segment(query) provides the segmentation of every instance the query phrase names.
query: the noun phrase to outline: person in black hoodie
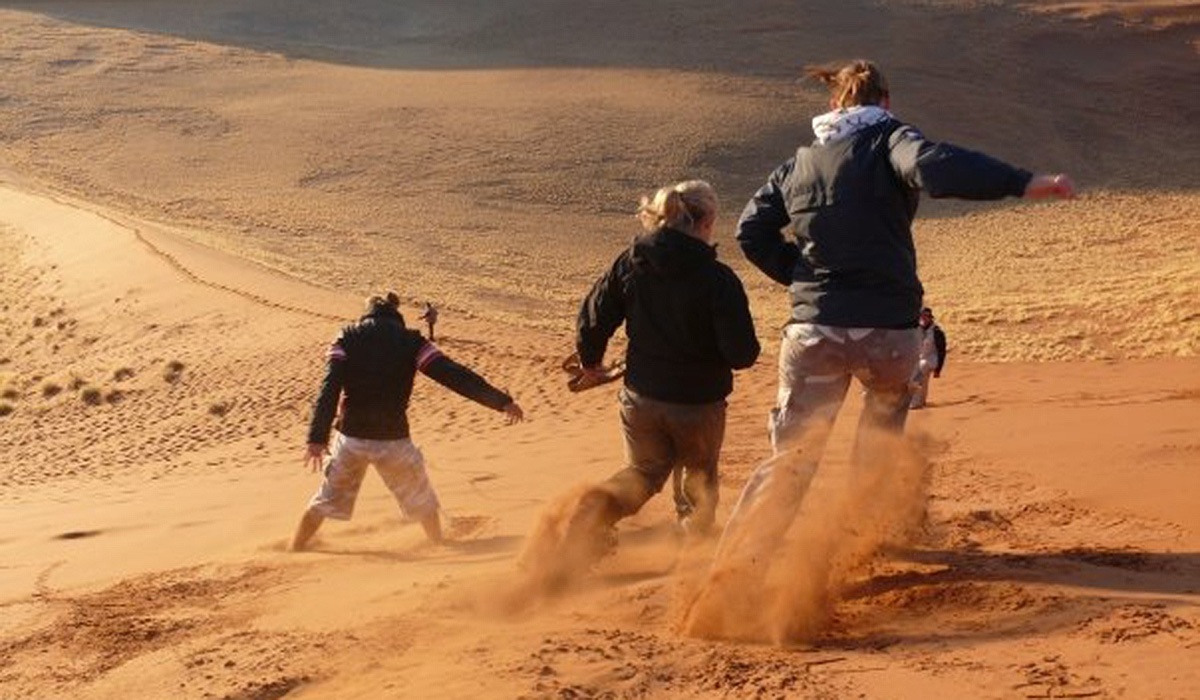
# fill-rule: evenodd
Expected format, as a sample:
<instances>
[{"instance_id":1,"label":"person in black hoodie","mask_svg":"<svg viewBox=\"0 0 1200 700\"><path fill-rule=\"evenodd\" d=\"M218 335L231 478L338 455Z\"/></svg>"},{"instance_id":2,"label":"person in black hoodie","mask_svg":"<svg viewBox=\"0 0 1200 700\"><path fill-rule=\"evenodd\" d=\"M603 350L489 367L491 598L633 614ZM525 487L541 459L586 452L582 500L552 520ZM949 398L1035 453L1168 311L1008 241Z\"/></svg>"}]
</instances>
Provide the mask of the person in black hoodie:
<instances>
[{"instance_id":1,"label":"person in black hoodie","mask_svg":"<svg viewBox=\"0 0 1200 700\"><path fill-rule=\"evenodd\" d=\"M718 204L714 189L705 182L693 180L667 187L642 200L639 216L647 232L620 254L584 300L578 316L576 346L584 372L600 373L608 340L624 322L628 339L624 385L619 397L628 466L585 495L567 532L582 530L585 538L597 533L608 536L615 521L634 513L662 487L678 465L684 469L683 482L676 495L677 514L686 532L700 534L712 528L718 497L718 461L724 434L726 401L733 384L732 370L752 367L760 351L744 289L735 272L717 260L713 237Z\"/></svg>"},{"instance_id":2,"label":"person in black hoodie","mask_svg":"<svg viewBox=\"0 0 1200 700\"><path fill-rule=\"evenodd\" d=\"M462 395L507 416L510 423L523 420L522 410L509 395L495 388L473 372L451 360L417 331L408 329L399 310L399 297L393 292L369 298L366 313L358 322L345 328L327 351L327 370L309 429L306 462L315 471L324 464L322 483L309 503L292 542L293 550L302 550L326 518L349 520L368 464L373 464L406 515L419 521L431 541L441 541L439 502L426 473L422 454L410 439L407 409L417 371ZM331 456L327 446L336 416L338 433Z\"/></svg>"},{"instance_id":3,"label":"person in black hoodie","mask_svg":"<svg viewBox=\"0 0 1200 700\"><path fill-rule=\"evenodd\" d=\"M909 406L911 374L917 362L921 336L917 326L923 299L911 229L920 194L982 201L1007 197L1073 197L1073 184L1065 175L1035 175L977 152L930 140L889 113L890 97L885 78L873 63L860 59L838 68L810 68L810 74L831 88L830 111L813 119L814 141L780 166L747 204L738 224L737 239L746 257L772 279L790 288L792 311L781 346L779 399L769 421L774 456L762 464L748 480L726 528L716 557L735 552L752 560L779 541L799 509L853 376L865 386L865 406L859 422L854 462L863 465L864 444L875 434L902 432ZM756 504L772 488L772 511L748 528ZM746 530L753 530L754 547L741 540ZM786 240L782 230L791 225L795 240Z\"/></svg>"}]
</instances>

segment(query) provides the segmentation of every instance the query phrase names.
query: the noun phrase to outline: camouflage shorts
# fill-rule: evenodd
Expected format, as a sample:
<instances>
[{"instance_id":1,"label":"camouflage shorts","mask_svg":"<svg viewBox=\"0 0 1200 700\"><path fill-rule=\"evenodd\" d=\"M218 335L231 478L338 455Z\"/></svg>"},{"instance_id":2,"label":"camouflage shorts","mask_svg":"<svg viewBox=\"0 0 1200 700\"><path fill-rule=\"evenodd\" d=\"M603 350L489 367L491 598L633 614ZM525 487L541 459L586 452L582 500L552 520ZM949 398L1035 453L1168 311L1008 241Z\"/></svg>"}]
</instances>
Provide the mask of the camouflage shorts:
<instances>
[{"instance_id":1,"label":"camouflage shorts","mask_svg":"<svg viewBox=\"0 0 1200 700\"><path fill-rule=\"evenodd\" d=\"M324 479L309 503L310 509L328 518L348 520L352 515L357 496L368 466L373 464L385 484L394 496L405 515L417 519L426 517L439 509L439 501L426 473L423 456L420 451L409 439L391 440L371 440L338 435L334 443L332 453L324 468Z\"/></svg>"}]
</instances>

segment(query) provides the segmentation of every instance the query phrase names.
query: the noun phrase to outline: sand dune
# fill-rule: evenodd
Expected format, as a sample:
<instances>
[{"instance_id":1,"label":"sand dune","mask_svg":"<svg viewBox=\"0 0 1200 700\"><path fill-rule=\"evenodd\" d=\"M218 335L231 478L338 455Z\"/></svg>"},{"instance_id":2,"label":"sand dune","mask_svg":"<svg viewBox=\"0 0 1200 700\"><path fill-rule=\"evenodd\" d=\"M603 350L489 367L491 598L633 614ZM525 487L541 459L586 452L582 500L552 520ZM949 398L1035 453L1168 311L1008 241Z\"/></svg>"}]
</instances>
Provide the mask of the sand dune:
<instances>
[{"instance_id":1,"label":"sand dune","mask_svg":"<svg viewBox=\"0 0 1200 700\"><path fill-rule=\"evenodd\" d=\"M543 2L91 2L0 2L0 293L0 442L6 501L0 512L0 698L598 697L1186 697L1200 686L1200 520L1194 502L1200 483L1200 215L1194 107L1199 102L1194 3L961 2L805 3ZM725 197L721 253L746 279L766 352L731 396L721 514L768 448L762 423L774 396L775 329L785 316L785 295L743 264L728 236L741 203L801 138L822 97L795 77L805 61L864 54L881 59L892 77L898 112L926 130L1035 168L1073 171L1086 189L1077 202L969 207L934 202L917 230L923 277L952 343L951 364L910 431L928 469L928 518L915 539L842 569L805 644L733 644L684 635L687 608L711 558L712 543L680 544L661 498L621 528L618 552L558 596L522 587L515 560L541 513L560 494L605 476L623 460L611 389L570 395L556 372L579 295L634 231L631 204L645 189L688 174L712 179ZM445 505L450 543L430 547L371 476L353 521L324 528L312 553L288 554L283 546L316 480L300 468L300 449L326 343L372 289L399 287L410 318L426 298L443 306L442 347L519 396L531 419L517 427L425 381L415 391L413 426ZM857 395L835 431L814 496L845 527L809 528L811 548L844 553L864 527L856 509L840 510Z\"/></svg>"},{"instance_id":2,"label":"sand dune","mask_svg":"<svg viewBox=\"0 0 1200 700\"><path fill-rule=\"evenodd\" d=\"M281 551L292 520L314 482L300 470L295 444L329 322L321 315L351 312L355 300L281 286L276 276L219 253L156 255L170 234L159 230L150 247L131 230L71 204L4 189L5 244L28 278L5 273L6 293L32 288L27 307L10 307L5 319L27 321L36 308L64 301L75 335L103 332L109 352L44 351L58 330L9 358L22 396L6 420L3 446L15 491L2 523L5 569L0 570L4 697L102 697L180 693L186 697L376 697L379 693L550 697L574 694L717 696L781 692L803 696L926 697L989 684L991 697L1079 693L1149 697L1178 695L1198 680L1182 659L1200 639L1195 587L1200 527L1194 512L1198 369L1195 359L1113 364L962 365L936 391L936 410L914 416L933 466L930 522L919 545L857 572L817 644L792 650L691 641L676 632L681 593L703 569L705 550L680 550L667 530L666 504L655 503L623 530L621 550L580 590L563 599L544 599L515 619L495 612L514 574L513 557L543 503L581 478L599 478L620 460L608 391L570 397L516 339L488 336L489 325L453 326L447 348L511 382L530 408L532 422L512 430L448 394L421 387L415 425L449 509L452 543L439 549L422 544L415 528L399 526L390 498L372 481L353 523L327 529L314 553L297 557ZM75 392L45 399L24 373L139 356L144 343L188 361L174 384L159 376L159 359L135 360L125 401L87 407ZM742 379L734 403L725 471L729 493L766 450L760 426L774 383L769 359ZM849 445L849 419L836 427L829 470L816 490L836 489ZM223 417L205 410L209 402L232 396L222 378L243 383ZM238 278L231 290L212 286L196 269ZM173 331L160 337L143 326L149 318ZM125 265L137 268L138 288L127 288Z\"/></svg>"},{"instance_id":3,"label":"sand dune","mask_svg":"<svg viewBox=\"0 0 1200 700\"><path fill-rule=\"evenodd\" d=\"M577 291L632 232L628 215L637 196L656 183L687 176L708 177L725 196L725 236L742 203L806 133L806 121L823 99L813 87L797 84L798 66L833 56L869 52L892 73L897 112L934 136L966 143L1032 168L1073 172L1090 194L1078 206L1057 205L1054 226L1006 206L982 210L963 227L953 206L926 206L941 218L918 229L925 240L952 238L970 250L1000 249L986 264L1002 280L1021 279L1033 260L1113 282L1089 291L1085 311L1070 284L1038 294L1055 329L1042 331L989 308L986 326L965 322L954 330L975 359L1120 357L1195 352L1195 336L1173 310L1156 325L1172 336L1148 351L1140 332L1126 329L1127 305L1162 307L1140 277L1171 276L1173 296L1193 296L1196 283L1172 271L1130 264L1092 246L1125 236L1165 242L1180 258L1196 259L1195 155L1187 148L1200 81L1191 26L1155 32L1034 15L1005 4L901 3L799 7L767 1L673 11L691 39L682 41L654 20L659 4L632 2L616 13L592 2L565 16L550 3L488 4L485 12L468 3L287 3L187 3L35 3L5 12L0 51L8 70L0 128L4 162L51 187L154 220L185 223L197 238L314 282L361 293L382 285L400 286L411 299L432 295L460 316L483 310L510 323L556 330L568 324ZM971 307L992 306L994 284L968 289L976 264L929 246L922 261L929 280L955 279L955 286L930 285L931 298L971 296ZM756 275L748 275L760 297L764 325L780 316L766 305L779 296ZM359 50L369 52L385 70L352 68ZM1097 325L1110 335L1093 347L1069 338L1093 333ZM310 43L336 47L319 55L341 65L311 60ZM534 250L547 273L531 276Z\"/></svg>"}]
</instances>

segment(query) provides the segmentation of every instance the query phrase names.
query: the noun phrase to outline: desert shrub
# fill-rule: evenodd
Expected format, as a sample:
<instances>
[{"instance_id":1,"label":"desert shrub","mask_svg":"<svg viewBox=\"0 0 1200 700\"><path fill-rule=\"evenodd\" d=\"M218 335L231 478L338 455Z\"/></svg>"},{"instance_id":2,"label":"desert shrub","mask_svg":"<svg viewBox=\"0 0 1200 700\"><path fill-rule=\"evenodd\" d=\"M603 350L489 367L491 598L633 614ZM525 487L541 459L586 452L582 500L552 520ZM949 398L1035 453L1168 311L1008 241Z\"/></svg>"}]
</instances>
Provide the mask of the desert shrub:
<instances>
[{"instance_id":1,"label":"desert shrub","mask_svg":"<svg viewBox=\"0 0 1200 700\"><path fill-rule=\"evenodd\" d=\"M77 376L71 378L71 380L68 385L69 389L72 391L77 391L84 387L88 385L87 380Z\"/></svg>"},{"instance_id":2,"label":"desert shrub","mask_svg":"<svg viewBox=\"0 0 1200 700\"><path fill-rule=\"evenodd\" d=\"M163 372L163 379L171 384L179 380L185 367L184 363L177 360L173 360L168 362Z\"/></svg>"},{"instance_id":3,"label":"desert shrub","mask_svg":"<svg viewBox=\"0 0 1200 700\"><path fill-rule=\"evenodd\" d=\"M12 413L16 409L11 403L0 401L0 417L6 416Z\"/></svg>"},{"instance_id":4,"label":"desert shrub","mask_svg":"<svg viewBox=\"0 0 1200 700\"><path fill-rule=\"evenodd\" d=\"M54 382L48 382L42 385L42 393L45 398L50 398L59 394L62 390L61 386Z\"/></svg>"},{"instance_id":5,"label":"desert shrub","mask_svg":"<svg viewBox=\"0 0 1200 700\"><path fill-rule=\"evenodd\" d=\"M21 395L20 391L14 388L6 388L0 394L0 398L8 400L15 400L19 399Z\"/></svg>"},{"instance_id":6,"label":"desert shrub","mask_svg":"<svg viewBox=\"0 0 1200 700\"><path fill-rule=\"evenodd\" d=\"M218 402L211 405L208 410L209 414L218 417L223 417L227 415L231 408L231 404L228 402Z\"/></svg>"},{"instance_id":7,"label":"desert shrub","mask_svg":"<svg viewBox=\"0 0 1200 700\"><path fill-rule=\"evenodd\" d=\"M103 395L100 389L94 386L89 385L83 387L80 393L80 398L85 403L93 406L101 404L103 400Z\"/></svg>"},{"instance_id":8,"label":"desert shrub","mask_svg":"<svg viewBox=\"0 0 1200 700\"><path fill-rule=\"evenodd\" d=\"M124 392L119 389L110 389L104 396L105 401L110 404L115 404L120 402L125 398Z\"/></svg>"},{"instance_id":9,"label":"desert shrub","mask_svg":"<svg viewBox=\"0 0 1200 700\"><path fill-rule=\"evenodd\" d=\"M116 381L122 381L133 377L135 373L133 369L129 367L121 367L114 371L113 378Z\"/></svg>"}]
</instances>

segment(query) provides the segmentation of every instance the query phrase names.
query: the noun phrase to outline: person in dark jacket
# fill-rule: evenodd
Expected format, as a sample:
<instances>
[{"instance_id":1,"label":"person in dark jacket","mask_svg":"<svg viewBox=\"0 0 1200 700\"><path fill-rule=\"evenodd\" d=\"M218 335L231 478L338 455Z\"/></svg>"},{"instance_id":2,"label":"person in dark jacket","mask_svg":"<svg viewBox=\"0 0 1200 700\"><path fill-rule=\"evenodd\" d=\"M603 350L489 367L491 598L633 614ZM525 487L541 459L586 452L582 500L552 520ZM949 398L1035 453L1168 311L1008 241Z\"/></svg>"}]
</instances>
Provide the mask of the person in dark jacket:
<instances>
[{"instance_id":1,"label":"person in dark jacket","mask_svg":"<svg viewBox=\"0 0 1200 700\"><path fill-rule=\"evenodd\" d=\"M427 323L430 342L436 342L435 333L435 326L437 322L439 313L436 307L430 302L426 302L423 314L419 318Z\"/></svg>"},{"instance_id":2,"label":"person in dark jacket","mask_svg":"<svg viewBox=\"0 0 1200 700\"><path fill-rule=\"evenodd\" d=\"M932 309L927 307L922 309L919 320L920 338L920 347L917 366L911 381L910 387L912 394L910 402L910 410L918 410L926 407L931 379L939 377L944 366L947 352L947 343L945 334L935 321Z\"/></svg>"},{"instance_id":3,"label":"person in dark jacket","mask_svg":"<svg viewBox=\"0 0 1200 700\"><path fill-rule=\"evenodd\" d=\"M324 464L322 483L310 502L293 538L293 550L302 550L326 518L349 520L368 464L373 464L407 516L419 520L430 540L441 540L438 498L427 477L422 454L410 439L407 409L417 371L456 392L494 410L504 412L511 423L523 419L522 410L509 395L497 389L470 370L449 359L418 332L407 328L399 310L399 298L395 293L369 298L366 316L344 329L327 351L327 370L309 429L306 463L315 471ZM327 445L337 416L338 432L331 456Z\"/></svg>"},{"instance_id":4,"label":"person in dark jacket","mask_svg":"<svg viewBox=\"0 0 1200 700\"><path fill-rule=\"evenodd\" d=\"M830 429L853 376L862 382L867 393L854 450L860 464L863 445L873 431L902 432L909 405L909 381L918 359L920 336L917 323L923 297L911 230L920 195L987 201L1007 197L1072 197L1073 185L1065 175L1035 175L980 153L927 139L919 130L896 119L888 110L891 103L886 81L875 64L860 59L842 67L810 69L810 74L831 88L830 111L813 119L814 140L776 169L747 205L738 224L737 239L746 257L770 278L790 288L792 311L781 345L779 399L769 422L774 456L759 467L746 484L725 531L717 556L734 551L752 558L758 550L738 544L760 494L771 487L774 473L788 498L769 499L788 513L764 515L753 536L759 548L773 546L791 523L812 478ZM792 227L794 240L784 239L783 228Z\"/></svg>"},{"instance_id":5,"label":"person in dark jacket","mask_svg":"<svg viewBox=\"0 0 1200 700\"><path fill-rule=\"evenodd\" d=\"M718 496L718 462L725 429L726 398L733 388L733 370L752 367L760 351L744 290L736 274L718 260L712 241L718 204L714 188L702 181L686 181L643 199L639 217L647 231L617 257L609 270L596 282L579 310L576 346L584 372L599 373L609 339L624 322L628 339L624 385L619 397L628 466L585 496L567 533L609 533L614 522L635 512L662 487L678 465L685 473L675 499L681 526L689 533L706 533L713 524Z\"/></svg>"}]
</instances>

